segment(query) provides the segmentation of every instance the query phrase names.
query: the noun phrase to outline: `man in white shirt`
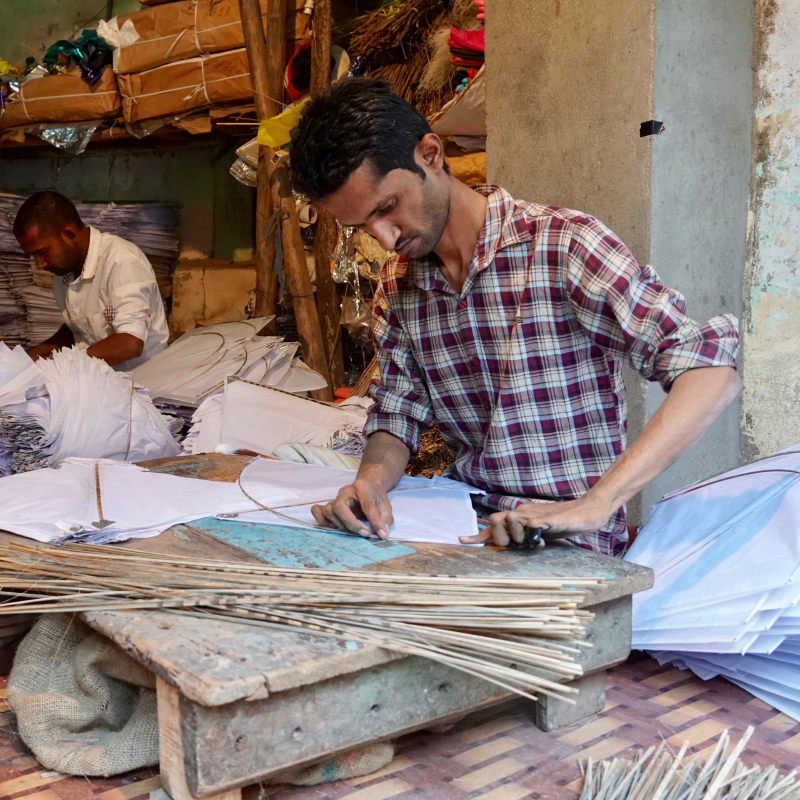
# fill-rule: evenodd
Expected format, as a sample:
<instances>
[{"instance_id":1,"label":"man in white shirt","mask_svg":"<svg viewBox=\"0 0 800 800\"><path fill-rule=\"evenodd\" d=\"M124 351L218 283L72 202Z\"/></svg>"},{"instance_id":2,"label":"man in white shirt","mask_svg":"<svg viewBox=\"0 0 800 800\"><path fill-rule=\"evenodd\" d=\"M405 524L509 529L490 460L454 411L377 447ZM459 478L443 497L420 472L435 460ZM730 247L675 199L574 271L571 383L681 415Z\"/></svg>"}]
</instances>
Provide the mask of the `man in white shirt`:
<instances>
[{"instance_id":1,"label":"man in white shirt","mask_svg":"<svg viewBox=\"0 0 800 800\"><path fill-rule=\"evenodd\" d=\"M66 323L49 339L27 351L33 360L48 356L54 351L73 344L85 344L89 355L103 360L117 370L128 370L144 362L167 346L168 326L162 300L152 266L140 249L128 241L84 225L74 204L59 193L48 191L34 194L21 206L14 223L14 233L24 252L34 258L37 268L53 273L55 297Z\"/></svg>"}]
</instances>

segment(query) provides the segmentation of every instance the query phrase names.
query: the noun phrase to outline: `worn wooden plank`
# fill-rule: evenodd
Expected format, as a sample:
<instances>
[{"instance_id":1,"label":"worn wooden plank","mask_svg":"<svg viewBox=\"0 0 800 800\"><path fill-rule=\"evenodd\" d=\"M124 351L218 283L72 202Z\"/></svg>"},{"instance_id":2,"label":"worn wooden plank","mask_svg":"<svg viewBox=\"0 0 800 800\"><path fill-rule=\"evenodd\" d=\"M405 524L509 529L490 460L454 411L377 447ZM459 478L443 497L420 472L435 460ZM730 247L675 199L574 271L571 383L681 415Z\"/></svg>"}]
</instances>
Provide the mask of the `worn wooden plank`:
<instances>
[{"instance_id":1,"label":"worn wooden plank","mask_svg":"<svg viewBox=\"0 0 800 800\"><path fill-rule=\"evenodd\" d=\"M485 681L422 658L411 657L274 695L264 700L208 708L181 698L180 707L186 759L186 775L190 789L199 795L216 792L266 779L282 770L309 764L381 739L393 737L498 703L504 696L503 691Z\"/></svg>"},{"instance_id":2,"label":"worn wooden plank","mask_svg":"<svg viewBox=\"0 0 800 800\"><path fill-rule=\"evenodd\" d=\"M137 612L103 611L83 614L86 621L94 628L114 641L133 657L195 702L208 706L217 706L239 700L252 700L371 668L404 657L384 649L344 640L215 619L150 611ZM628 599L622 599L599 605L587 629L587 640L595 642L595 647L583 649L577 660L587 674L604 670L624 660L630 649L630 613ZM534 669L534 673L558 681L558 675Z\"/></svg>"},{"instance_id":3,"label":"worn wooden plank","mask_svg":"<svg viewBox=\"0 0 800 800\"><path fill-rule=\"evenodd\" d=\"M157 700L159 731L159 761L162 783L172 800L195 800L197 794L192 792L187 784L185 773L185 758L179 706L179 693L158 678L157 683ZM241 800L241 792L238 787L221 792L206 795L209 800Z\"/></svg>"}]
</instances>

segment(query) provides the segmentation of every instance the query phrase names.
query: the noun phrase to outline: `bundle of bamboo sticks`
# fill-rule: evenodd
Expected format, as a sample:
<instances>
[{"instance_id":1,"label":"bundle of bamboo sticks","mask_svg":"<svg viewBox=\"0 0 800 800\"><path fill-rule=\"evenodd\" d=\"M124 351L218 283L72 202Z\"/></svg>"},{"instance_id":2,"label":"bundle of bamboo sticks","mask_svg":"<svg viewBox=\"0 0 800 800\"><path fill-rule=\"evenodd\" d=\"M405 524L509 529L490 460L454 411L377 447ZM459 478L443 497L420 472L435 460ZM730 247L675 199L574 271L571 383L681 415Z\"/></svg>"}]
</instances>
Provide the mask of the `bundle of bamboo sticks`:
<instances>
[{"instance_id":1,"label":"bundle of bamboo sticks","mask_svg":"<svg viewBox=\"0 0 800 800\"><path fill-rule=\"evenodd\" d=\"M601 584L603 579L541 579L518 577L423 575L277 567L267 564L208 561L105 546L67 545L51 548L9 544L0 546L0 614L150 609L162 609L177 613L205 614L268 627L291 627L305 632L351 640L437 661L491 682L504 689L535 700L534 691L570 700L576 689L562 684L583 674L574 657L589 643L581 641L591 614L579 608L585 589Z\"/></svg>"},{"instance_id":2,"label":"bundle of bamboo sticks","mask_svg":"<svg viewBox=\"0 0 800 800\"><path fill-rule=\"evenodd\" d=\"M665 752L666 742L639 753L633 761L615 759L594 763L591 758L582 768L584 772L584 786L579 800L800 800L800 782L795 771L782 777L776 767L762 768L758 766L747 767L738 759L754 731L750 726L737 744L729 750L730 738L727 730L723 732L711 756L702 763L697 756L690 760L685 758L688 742L684 744L676 756Z\"/></svg>"}]
</instances>

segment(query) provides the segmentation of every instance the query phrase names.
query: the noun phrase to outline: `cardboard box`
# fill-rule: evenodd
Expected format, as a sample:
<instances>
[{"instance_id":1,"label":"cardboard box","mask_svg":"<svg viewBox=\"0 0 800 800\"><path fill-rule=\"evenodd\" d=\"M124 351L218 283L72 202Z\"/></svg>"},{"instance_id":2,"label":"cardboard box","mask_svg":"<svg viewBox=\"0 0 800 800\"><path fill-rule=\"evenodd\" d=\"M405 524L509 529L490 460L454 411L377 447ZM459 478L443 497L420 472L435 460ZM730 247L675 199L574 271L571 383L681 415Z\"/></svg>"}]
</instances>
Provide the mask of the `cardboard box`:
<instances>
[{"instance_id":1,"label":"cardboard box","mask_svg":"<svg viewBox=\"0 0 800 800\"><path fill-rule=\"evenodd\" d=\"M116 79L111 67L106 67L97 82L93 85L86 83L77 69L67 73L43 77L21 83L19 91L11 95L5 111L0 119L0 129L4 129L43 122L78 122L106 118L116 118L122 114L121 100Z\"/></svg>"},{"instance_id":2,"label":"cardboard box","mask_svg":"<svg viewBox=\"0 0 800 800\"><path fill-rule=\"evenodd\" d=\"M173 275L173 300L169 324L171 341L199 325L209 325L226 322L248 319L248 306L254 302L256 281L255 265L251 263L240 263L222 260L201 259L197 260L184 260L179 263Z\"/></svg>"},{"instance_id":3,"label":"cardboard box","mask_svg":"<svg viewBox=\"0 0 800 800\"><path fill-rule=\"evenodd\" d=\"M241 48L245 45L238 0L180 0L140 11L117 19L120 27L130 20L140 37L135 43L115 50L115 69L120 74L139 72L201 55ZM309 16L302 13L304 0L295 0L296 12L293 18L287 15L285 38L289 41L309 39ZM265 26L267 0L261 0L260 5Z\"/></svg>"},{"instance_id":4,"label":"cardboard box","mask_svg":"<svg viewBox=\"0 0 800 800\"><path fill-rule=\"evenodd\" d=\"M118 76L119 87L122 98L123 111L126 122L133 123L148 119L170 116L206 106L229 103L253 97L246 50L240 49L186 60L162 66L144 72Z\"/></svg>"}]
</instances>

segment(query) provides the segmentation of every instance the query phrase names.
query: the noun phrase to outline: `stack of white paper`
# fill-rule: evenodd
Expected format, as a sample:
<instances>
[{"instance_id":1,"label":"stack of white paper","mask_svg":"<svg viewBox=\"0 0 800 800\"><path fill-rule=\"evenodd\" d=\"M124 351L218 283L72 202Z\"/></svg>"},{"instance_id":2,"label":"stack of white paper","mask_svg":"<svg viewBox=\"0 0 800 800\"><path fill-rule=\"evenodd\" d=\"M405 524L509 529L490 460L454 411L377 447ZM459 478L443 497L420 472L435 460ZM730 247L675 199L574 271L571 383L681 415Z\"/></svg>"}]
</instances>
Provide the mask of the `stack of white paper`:
<instances>
[{"instance_id":1,"label":"stack of white paper","mask_svg":"<svg viewBox=\"0 0 800 800\"><path fill-rule=\"evenodd\" d=\"M69 541L103 543L155 536L171 526L210 516L299 528L317 529L310 512L310 504L331 500L342 486L353 481L353 471L318 466L257 459L245 468L238 483L227 483L179 477L160 472L151 472L130 464L101 459L68 458L56 469L48 468L0 479L0 529L44 542ZM457 544L459 536L476 534L477 520L469 499L475 488L448 479L403 478L391 497L395 520L389 538L405 541ZM263 510L264 506L275 509L273 513Z\"/></svg>"},{"instance_id":2,"label":"stack of white paper","mask_svg":"<svg viewBox=\"0 0 800 800\"><path fill-rule=\"evenodd\" d=\"M155 536L173 525L209 516L236 505L241 494L235 484L200 480L147 471L134 465L102 459L65 459L59 468L9 476L0 481L0 528L42 542L52 542L64 540L102 543Z\"/></svg>"},{"instance_id":3,"label":"stack of white paper","mask_svg":"<svg viewBox=\"0 0 800 800\"><path fill-rule=\"evenodd\" d=\"M263 318L238 322L224 323L188 331L169 347L132 371L136 383L147 388L156 405L177 409L196 408L207 398L221 391L229 377L234 376L259 384L274 386L289 392L303 392L322 388L327 385L322 376L297 361L295 356L299 343L285 343L280 337L258 336L258 332L270 321Z\"/></svg>"},{"instance_id":4,"label":"stack of white paper","mask_svg":"<svg viewBox=\"0 0 800 800\"><path fill-rule=\"evenodd\" d=\"M654 569L656 577L653 589L634 596L633 647L650 650L661 661L675 661L707 678L720 673L788 714L800 719L800 539L800 450L791 449L667 496L658 504L625 559Z\"/></svg>"},{"instance_id":5,"label":"stack of white paper","mask_svg":"<svg viewBox=\"0 0 800 800\"><path fill-rule=\"evenodd\" d=\"M83 349L71 348L55 353L52 358L32 362L20 347L11 350L0 342L0 474L18 473L55 465L69 457L94 457L136 461L176 455L179 451L168 422L153 405L145 393L136 390L129 375L115 372L103 361L89 357Z\"/></svg>"},{"instance_id":6,"label":"stack of white paper","mask_svg":"<svg viewBox=\"0 0 800 800\"><path fill-rule=\"evenodd\" d=\"M338 441L351 446L345 450L353 455L352 438L361 436L366 420L366 410L359 404L339 405L327 404L295 396L270 387L235 380L226 384L222 395L213 396L202 404L193 418L193 424L183 444L185 452L194 454L214 451L221 447L229 451L243 449L270 456L278 445L288 443L310 444L333 449Z\"/></svg>"}]
</instances>

